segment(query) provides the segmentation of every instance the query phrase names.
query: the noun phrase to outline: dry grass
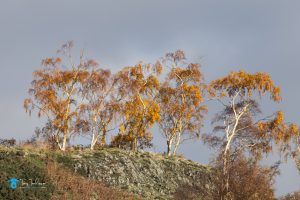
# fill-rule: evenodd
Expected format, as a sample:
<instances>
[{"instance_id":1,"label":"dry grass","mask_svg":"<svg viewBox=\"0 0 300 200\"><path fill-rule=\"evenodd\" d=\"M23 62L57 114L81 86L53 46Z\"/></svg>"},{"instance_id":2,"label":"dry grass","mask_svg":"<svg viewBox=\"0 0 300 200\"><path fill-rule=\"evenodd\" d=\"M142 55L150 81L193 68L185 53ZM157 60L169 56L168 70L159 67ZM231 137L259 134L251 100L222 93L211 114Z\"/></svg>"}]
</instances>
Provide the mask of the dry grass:
<instances>
[{"instance_id":1,"label":"dry grass","mask_svg":"<svg viewBox=\"0 0 300 200\"><path fill-rule=\"evenodd\" d=\"M53 162L47 162L46 172L47 174L55 185L56 189L55 193L52 198L54 200L93 200L91 199L100 200L127 200L142 199L126 193L119 190L106 187L105 185L99 182L93 180L89 180L79 175L75 174L68 170Z\"/></svg>"}]
</instances>

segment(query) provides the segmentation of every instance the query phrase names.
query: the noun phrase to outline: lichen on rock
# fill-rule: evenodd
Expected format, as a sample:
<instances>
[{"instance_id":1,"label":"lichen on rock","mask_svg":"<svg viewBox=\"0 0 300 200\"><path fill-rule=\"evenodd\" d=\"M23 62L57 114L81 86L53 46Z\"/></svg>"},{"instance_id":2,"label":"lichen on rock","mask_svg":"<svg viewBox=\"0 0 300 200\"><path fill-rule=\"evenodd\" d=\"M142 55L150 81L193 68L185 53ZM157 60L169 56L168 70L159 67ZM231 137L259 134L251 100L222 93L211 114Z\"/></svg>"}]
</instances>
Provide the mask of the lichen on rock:
<instances>
[{"instance_id":1,"label":"lichen on rock","mask_svg":"<svg viewBox=\"0 0 300 200\"><path fill-rule=\"evenodd\" d=\"M157 154L146 152L139 152L135 153L118 149L105 149L91 152L83 152L79 155L72 155L71 160L73 170L89 178L103 182L109 186L120 188L141 196L147 199L173 199L173 194L181 188L197 188L198 191L202 191L196 199L210 199L209 195L212 191L213 185L213 171L210 167L201 165L184 159L179 157L167 157Z\"/></svg>"}]
</instances>

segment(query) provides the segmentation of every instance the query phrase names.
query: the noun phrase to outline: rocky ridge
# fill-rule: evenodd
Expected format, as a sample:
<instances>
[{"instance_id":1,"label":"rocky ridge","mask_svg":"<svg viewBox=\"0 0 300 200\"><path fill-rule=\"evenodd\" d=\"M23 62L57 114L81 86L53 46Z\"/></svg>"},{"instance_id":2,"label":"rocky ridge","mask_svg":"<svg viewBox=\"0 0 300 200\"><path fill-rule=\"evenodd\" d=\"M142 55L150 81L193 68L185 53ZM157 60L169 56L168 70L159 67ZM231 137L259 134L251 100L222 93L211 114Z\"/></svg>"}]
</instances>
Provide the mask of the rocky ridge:
<instances>
[{"instance_id":1,"label":"rocky ridge","mask_svg":"<svg viewBox=\"0 0 300 200\"><path fill-rule=\"evenodd\" d=\"M97 151L73 154L67 158L59 159L66 164L73 170L89 178L101 181L110 186L123 189L143 197L146 199L173 199L176 192L189 192L189 189L199 191L196 199L210 199L209 195L213 190L213 171L210 167L201 165L197 163L178 157L167 157L157 154L146 152L139 152L135 153L118 149L106 149Z\"/></svg>"}]
</instances>

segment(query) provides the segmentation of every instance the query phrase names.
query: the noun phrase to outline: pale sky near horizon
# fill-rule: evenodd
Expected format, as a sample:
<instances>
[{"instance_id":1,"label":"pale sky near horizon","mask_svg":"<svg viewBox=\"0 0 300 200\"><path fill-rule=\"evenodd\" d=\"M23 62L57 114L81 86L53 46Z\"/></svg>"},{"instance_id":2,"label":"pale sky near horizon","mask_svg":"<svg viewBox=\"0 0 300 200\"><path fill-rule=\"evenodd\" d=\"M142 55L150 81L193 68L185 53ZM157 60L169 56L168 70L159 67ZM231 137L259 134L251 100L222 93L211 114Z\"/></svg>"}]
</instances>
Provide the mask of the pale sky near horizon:
<instances>
[{"instance_id":1,"label":"pale sky near horizon","mask_svg":"<svg viewBox=\"0 0 300 200\"><path fill-rule=\"evenodd\" d=\"M154 61L168 52L181 49L187 53L187 57L202 64L202 69L208 81L224 75L233 70L245 69L249 72L255 72L259 71L268 72L274 80L282 89L283 102L277 105L262 104L263 110L268 113L274 110L282 109L285 113L288 121L300 124L299 116L300 110L299 104L300 96L298 88L300 84L300 62L299 58L300 48L300 1L292 0L283 1L275 0L260 1L256 0L249 1L231 0L227 1L207 0L109 0L105 1L99 0L0 0L0 89L1 93L0 106L0 137L7 138L14 137L18 139L25 139L32 135L35 127L42 124L36 117L29 117L22 107L32 76L32 71L40 67L40 62L43 57L55 55L56 50L64 43L69 40L73 40L77 48L84 48L88 56L97 59L101 66L106 66L115 71L125 66L134 64L141 60L149 62ZM280 195L300 189L300 176L293 163L289 162L281 167L281 174L276 181L276 194ZM195 161L206 164L212 152L200 142L191 142L185 144L179 151L187 157ZM165 149L160 139L156 137L154 150L161 151ZM209 119L204 126L210 127ZM210 112L215 114L216 110L212 108Z\"/></svg>"}]
</instances>

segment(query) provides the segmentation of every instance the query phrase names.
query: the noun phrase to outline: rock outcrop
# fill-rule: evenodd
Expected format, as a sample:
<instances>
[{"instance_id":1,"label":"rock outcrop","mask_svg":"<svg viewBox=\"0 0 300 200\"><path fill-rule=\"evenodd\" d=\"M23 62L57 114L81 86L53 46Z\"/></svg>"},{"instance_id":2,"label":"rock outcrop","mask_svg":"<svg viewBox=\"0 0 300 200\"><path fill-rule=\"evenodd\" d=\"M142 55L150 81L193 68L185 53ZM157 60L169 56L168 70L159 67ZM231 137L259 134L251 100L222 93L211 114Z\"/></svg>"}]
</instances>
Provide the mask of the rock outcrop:
<instances>
[{"instance_id":1,"label":"rock outcrop","mask_svg":"<svg viewBox=\"0 0 300 200\"><path fill-rule=\"evenodd\" d=\"M116 149L106 149L92 152L85 152L74 154L66 159L60 159L68 162L68 166L73 170L89 178L101 181L110 186L123 189L143 197L146 199L174 199L174 193L188 193L191 191L198 191L197 199L210 199L210 194L213 190L213 171L210 167L204 166L188 160L178 157L166 157L159 154L144 152L135 153Z\"/></svg>"}]
</instances>

